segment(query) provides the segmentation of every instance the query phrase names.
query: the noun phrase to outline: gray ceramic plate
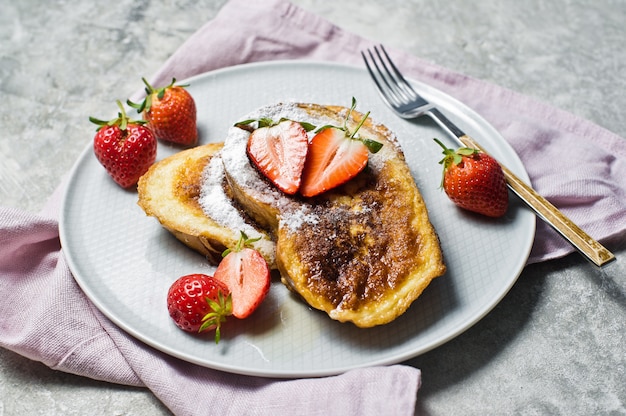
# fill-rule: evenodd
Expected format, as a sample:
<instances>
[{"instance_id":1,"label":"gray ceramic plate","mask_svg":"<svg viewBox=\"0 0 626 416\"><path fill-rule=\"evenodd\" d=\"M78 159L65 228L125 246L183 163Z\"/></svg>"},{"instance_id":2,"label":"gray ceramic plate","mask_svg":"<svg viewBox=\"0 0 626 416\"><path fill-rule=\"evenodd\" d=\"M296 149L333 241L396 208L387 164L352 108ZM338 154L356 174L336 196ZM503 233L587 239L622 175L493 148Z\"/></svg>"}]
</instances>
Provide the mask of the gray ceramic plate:
<instances>
[{"instance_id":1,"label":"gray ceramic plate","mask_svg":"<svg viewBox=\"0 0 626 416\"><path fill-rule=\"evenodd\" d=\"M440 237L448 269L446 275L435 280L405 314L390 324L372 329L359 329L349 324L337 323L294 298L279 282L273 283L269 297L250 319L226 324L221 342L216 346L211 335L197 336L187 334L175 327L167 313L165 297L171 282L181 275L199 272L211 274L213 270L200 255L187 249L137 206L137 193L122 190L110 179L94 157L90 142L73 169L63 206L60 227L62 243L71 269L80 287L99 309L121 328L145 343L170 355L204 366L235 373L274 377L310 377L336 374L360 367L398 363L434 348L458 335L485 316L504 296L513 284L524 266L534 238L535 216L514 199L506 217L495 221L458 211L439 188L441 149L431 139L438 137L451 146L456 146L429 120L408 121L397 118L384 105L363 68L316 62L281 61L238 66L200 75L185 81L197 104L201 143L222 141L228 128L243 115L263 105L289 101L311 102L349 106L354 95L360 111L370 110L374 120L385 124L397 134L416 181L428 206L432 221ZM437 90L416 82L415 87L524 180L528 178L520 159L494 128L468 107ZM163 158L178 150L159 143L158 158Z\"/></svg>"}]
</instances>

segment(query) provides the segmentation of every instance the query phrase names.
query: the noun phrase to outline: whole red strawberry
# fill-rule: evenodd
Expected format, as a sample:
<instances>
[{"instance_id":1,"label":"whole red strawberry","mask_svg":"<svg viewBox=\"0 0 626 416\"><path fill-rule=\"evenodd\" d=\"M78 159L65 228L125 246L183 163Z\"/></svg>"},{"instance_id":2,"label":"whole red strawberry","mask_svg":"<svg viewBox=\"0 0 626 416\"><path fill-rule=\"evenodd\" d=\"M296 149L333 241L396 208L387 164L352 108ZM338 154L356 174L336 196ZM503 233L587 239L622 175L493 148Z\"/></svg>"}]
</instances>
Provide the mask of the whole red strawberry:
<instances>
[{"instance_id":1,"label":"whole red strawberry","mask_svg":"<svg viewBox=\"0 0 626 416\"><path fill-rule=\"evenodd\" d=\"M146 79L141 78L146 86L145 90L147 95L143 102L137 104L128 100L128 104L139 112L149 124L157 139L187 146L195 145L198 139L198 135L196 118L197 114L195 101L189 92L181 85L175 85L175 77L170 84L164 87L156 89L151 86Z\"/></svg>"},{"instance_id":2,"label":"whole red strawberry","mask_svg":"<svg viewBox=\"0 0 626 416\"><path fill-rule=\"evenodd\" d=\"M446 147L439 140L434 139L443 149L444 158L438 163L443 164L443 172L442 187L450 199L458 206L467 210L491 217L499 217L504 215L508 207L508 192L503 171L498 162L492 157L475 149L463 147L455 151Z\"/></svg>"},{"instance_id":3,"label":"whole red strawberry","mask_svg":"<svg viewBox=\"0 0 626 416\"><path fill-rule=\"evenodd\" d=\"M124 188L132 187L156 160L157 142L151 130L142 124L146 122L130 120L127 116L121 102L117 101L120 111L117 118L109 121L103 121L90 117L90 121L100 126L94 138L94 150L95 156L115 182Z\"/></svg>"},{"instance_id":4,"label":"whole red strawberry","mask_svg":"<svg viewBox=\"0 0 626 416\"><path fill-rule=\"evenodd\" d=\"M240 239L234 248L226 250L223 254L223 258L218 266L214 276L225 283L231 291L232 301L232 316L242 319L252 314L265 298L270 289L270 270L266 261L258 251L247 246L248 244L257 240L248 238L242 231Z\"/></svg>"},{"instance_id":5,"label":"whole red strawberry","mask_svg":"<svg viewBox=\"0 0 626 416\"><path fill-rule=\"evenodd\" d=\"M169 314L177 326L185 331L195 333L207 331L215 329L215 340L217 344L221 337L221 325L231 313L232 307L229 289L223 282L208 275L202 274L189 274L181 277L174 282L169 289L167 297L167 305Z\"/></svg>"}]
</instances>

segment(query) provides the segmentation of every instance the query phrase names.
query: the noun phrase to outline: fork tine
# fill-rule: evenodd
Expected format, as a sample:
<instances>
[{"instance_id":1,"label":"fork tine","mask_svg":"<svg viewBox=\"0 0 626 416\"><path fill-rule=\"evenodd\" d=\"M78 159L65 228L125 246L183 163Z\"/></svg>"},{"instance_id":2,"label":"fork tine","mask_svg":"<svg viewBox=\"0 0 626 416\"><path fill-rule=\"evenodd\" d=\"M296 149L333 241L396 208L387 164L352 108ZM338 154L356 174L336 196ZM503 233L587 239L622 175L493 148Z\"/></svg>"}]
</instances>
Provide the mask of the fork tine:
<instances>
[{"instance_id":1,"label":"fork tine","mask_svg":"<svg viewBox=\"0 0 626 416\"><path fill-rule=\"evenodd\" d=\"M413 89L405 79L390 58L381 44L382 55L377 46L374 46L374 52L368 49L369 61L366 55L362 51L361 53L371 77L375 82L380 94L389 106L398 110L406 105L410 105L416 100L421 98Z\"/></svg>"},{"instance_id":2,"label":"fork tine","mask_svg":"<svg viewBox=\"0 0 626 416\"><path fill-rule=\"evenodd\" d=\"M380 90L382 94L387 96L388 99L394 107L399 107L406 104L408 97L403 93L402 89L398 88L398 83L394 75L389 69L376 47L374 47L374 53L368 49L368 51L371 60L377 72L379 78L384 85L379 84L379 87L384 86Z\"/></svg>"},{"instance_id":3,"label":"fork tine","mask_svg":"<svg viewBox=\"0 0 626 416\"><path fill-rule=\"evenodd\" d=\"M363 50L361 53L367 69L371 77L375 83L378 91L383 99L387 104L393 108L398 105L397 100L395 96L391 94L392 88L387 80L384 76L379 67L371 51L368 48L367 52L369 56L369 61Z\"/></svg>"},{"instance_id":4,"label":"fork tine","mask_svg":"<svg viewBox=\"0 0 626 416\"><path fill-rule=\"evenodd\" d=\"M378 56L385 68L390 77L395 80L395 85L404 93L407 100L412 101L419 97L419 96L409 83L406 80L402 74L398 69L387 53L383 45L380 45L380 49L385 57L384 59L376 47L374 48ZM389 68L385 63L385 61L389 64ZM389 70L390 67L392 71Z\"/></svg>"},{"instance_id":5,"label":"fork tine","mask_svg":"<svg viewBox=\"0 0 626 416\"><path fill-rule=\"evenodd\" d=\"M384 79L389 90L389 93L393 95L398 105L401 105L405 103L408 97L404 94L401 88L399 88L397 80L394 76L394 74L390 71L388 66L381 55L377 47L374 47L374 51L380 63L380 67L376 65L383 78ZM384 71L384 74L380 69L381 66Z\"/></svg>"}]
</instances>

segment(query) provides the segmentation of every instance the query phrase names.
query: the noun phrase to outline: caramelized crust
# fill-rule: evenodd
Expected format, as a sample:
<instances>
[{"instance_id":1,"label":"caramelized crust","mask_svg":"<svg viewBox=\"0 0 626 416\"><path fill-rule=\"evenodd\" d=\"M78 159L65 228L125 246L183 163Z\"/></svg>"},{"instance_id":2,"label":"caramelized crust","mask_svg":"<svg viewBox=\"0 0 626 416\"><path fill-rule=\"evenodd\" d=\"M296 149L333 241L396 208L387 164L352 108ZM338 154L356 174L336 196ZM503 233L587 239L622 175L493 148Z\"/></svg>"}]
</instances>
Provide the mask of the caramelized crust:
<instances>
[{"instance_id":1,"label":"caramelized crust","mask_svg":"<svg viewBox=\"0 0 626 416\"><path fill-rule=\"evenodd\" d=\"M313 294L328 299L334 308L357 310L363 303L379 301L388 289L394 290L408 277L415 264L415 254L422 250L420 229L410 226L416 217L411 205L404 204L406 187L389 180L387 173L391 168L383 169L384 174L349 199L333 198L325 203L314 205L311 212L319 220L315 226L303 227L288 237L293 243L294 251L300 254L300 262L309 279L304 284Z\"/></svg>"},{"instance_id":2,"label":"caramelized crust","mask_svg":"<svg viewBox=\"0 0 626 416\"><path fill-rule=\"evenodd\" d=\"M288 285L297 289L298 293L313 307L327 311L334 320L354 322L357 326L366 327L387 323L406 310L434 278L444 273L445 269L437 237L428 220L426 208L413 183L403 180L408 173L402 164L387 164L377 176L368 171L358 178L364 185L349 197L333 195L325 201L311 205L307 215L314 220L304 224L295 231L289 231L289 227L282 227L279 231L277 254L280 269L284 270Z\"/></svg>"}]
</instances>

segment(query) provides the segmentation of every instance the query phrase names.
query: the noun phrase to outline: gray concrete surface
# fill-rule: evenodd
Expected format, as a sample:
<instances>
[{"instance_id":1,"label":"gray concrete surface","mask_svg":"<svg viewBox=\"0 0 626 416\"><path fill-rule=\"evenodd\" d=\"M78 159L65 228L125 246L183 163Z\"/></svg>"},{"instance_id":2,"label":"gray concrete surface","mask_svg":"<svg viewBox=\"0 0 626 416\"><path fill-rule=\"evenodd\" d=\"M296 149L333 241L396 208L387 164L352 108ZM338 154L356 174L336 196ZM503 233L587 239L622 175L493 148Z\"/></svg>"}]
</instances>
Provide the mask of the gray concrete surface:
<instances>
[{"instance_id":1,"label":"gray concrete surface","mask_svg":"<svg viewBox=\"0 0 626 416\"><path fill-rule=\"evenodd\" d=\"M77 0L53 2L0 0L0 202L5 205L37 212L84 148L85 135L93 135L86 116L99 114L116 99L135 91L138 77L153 73L190 34L216 14L224 0L122 1L98 5ZM611 247L620 259L604 271L599 271L576 255L526 268L509 294L486 318L454 340L409 362L423 370L423 386L418 397L418 415L626 415L626 243L618 242ZM339 0L293 0L295 4L322 15L343 28L461 72L505 86L577 114L623 136L626 129L626 24L626 2L619 0L511 0L471 2L463 0ZM50 415L165 415L170 413L148 390L108 384L54 371L9 351L0 349L0 416L31 414Z\"/></svg>"}]
</instances>

